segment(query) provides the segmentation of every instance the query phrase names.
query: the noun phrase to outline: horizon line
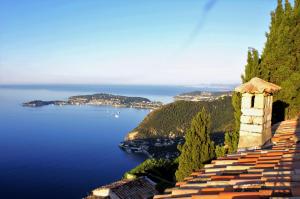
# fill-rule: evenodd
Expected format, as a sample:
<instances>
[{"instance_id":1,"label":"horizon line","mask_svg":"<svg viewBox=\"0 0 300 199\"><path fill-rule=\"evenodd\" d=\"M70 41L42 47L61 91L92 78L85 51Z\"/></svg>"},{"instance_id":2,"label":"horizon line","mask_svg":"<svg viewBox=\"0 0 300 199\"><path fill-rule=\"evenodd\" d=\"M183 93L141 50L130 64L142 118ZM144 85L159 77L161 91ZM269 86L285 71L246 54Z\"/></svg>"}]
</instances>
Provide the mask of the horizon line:
<instances>
[{"instance_id":1,"label":"horizon line","mask_svg":"<svg viewBox=\"0 0 300 199\"><path fill-rule=\"evenodd\" d=\"M116 86L175 86L190 87L209 86L216 86L229 85L227 86L234 85L238 85L242 83L240 83L234 82L236 83L209 83L189 84L158 84L138 83L132 83L134 84L126 83L0 83L0 86L43 86L41 85L50 86L55 86L65 85L74 86L78 85L85 86L95 86L99 85Z\"/></svg>"}]
</instances>

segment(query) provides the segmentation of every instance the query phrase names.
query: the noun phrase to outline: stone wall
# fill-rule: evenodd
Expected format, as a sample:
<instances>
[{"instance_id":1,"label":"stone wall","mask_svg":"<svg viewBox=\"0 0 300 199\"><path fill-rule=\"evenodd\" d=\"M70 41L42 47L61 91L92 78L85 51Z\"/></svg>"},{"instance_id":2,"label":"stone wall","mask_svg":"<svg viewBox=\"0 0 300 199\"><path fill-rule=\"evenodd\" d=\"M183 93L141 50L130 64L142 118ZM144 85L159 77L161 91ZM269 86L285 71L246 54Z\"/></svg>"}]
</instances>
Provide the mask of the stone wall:
<instances>
[{"instance_id":1,"label":"stone wall","mask_svg":"<svg viewBox=\"0 0 300 199\"><path fill-rule=\"evenodd\" d=\"M272 103L272 96L263 94L255 94L243 93L242 96L241 110L242 114L240 120L241 121L240 130L239 149L260 147L261 146L271 139L271 125Z\"/></svg>"}]
</instances>

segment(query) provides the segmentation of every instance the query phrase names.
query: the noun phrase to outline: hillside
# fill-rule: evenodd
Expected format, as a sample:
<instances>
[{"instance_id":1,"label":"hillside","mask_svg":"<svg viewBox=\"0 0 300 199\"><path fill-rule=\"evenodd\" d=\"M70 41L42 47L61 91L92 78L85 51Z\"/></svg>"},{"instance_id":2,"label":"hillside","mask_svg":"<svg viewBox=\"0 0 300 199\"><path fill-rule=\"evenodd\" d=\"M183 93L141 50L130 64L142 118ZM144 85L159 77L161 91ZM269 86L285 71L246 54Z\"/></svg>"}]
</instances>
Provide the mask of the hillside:
<instances>
[{"instance_id":1,"label":"hillside","mask_svg":"<svg viewBox=\"0 0 300 199\"><path fill-rule=\"evenodd\" d=\"M223 131L227 128L231 128L233 121L233 108L231 104L231 97L227 96L210 102L206 101L193 102L191 101L177 101L166 105L152 112L134 129L127 135L126 139L138 139L158 137L168 137L183 136L186 130L190 125L191 120L204 106L211 115L212 121L212 126L213 132Z\"/></svg>"}]
</instances>

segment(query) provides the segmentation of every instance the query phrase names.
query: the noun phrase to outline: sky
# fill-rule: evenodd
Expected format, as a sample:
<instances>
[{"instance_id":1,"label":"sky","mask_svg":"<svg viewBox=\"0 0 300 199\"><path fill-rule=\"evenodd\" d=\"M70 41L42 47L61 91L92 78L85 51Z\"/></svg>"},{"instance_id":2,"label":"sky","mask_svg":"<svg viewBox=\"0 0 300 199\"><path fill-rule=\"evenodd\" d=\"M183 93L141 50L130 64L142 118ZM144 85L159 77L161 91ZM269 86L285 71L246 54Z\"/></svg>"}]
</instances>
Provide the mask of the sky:
<instances>
[{"instance_id":1,"label":"sky","mask_svg":"<svg viewBox=\"0 0 300 199\"><path fill-rule=\"evenodd\" d=\"M265 34L268 30L270 19L270 13L276 6L277 0L109 0L0 0L0 84L59 84L136 84L159 85L179 85L226 84L239 83L246 61L248 47L254 47L261 52L265 41Z\"/></svg>"}]
</instances>

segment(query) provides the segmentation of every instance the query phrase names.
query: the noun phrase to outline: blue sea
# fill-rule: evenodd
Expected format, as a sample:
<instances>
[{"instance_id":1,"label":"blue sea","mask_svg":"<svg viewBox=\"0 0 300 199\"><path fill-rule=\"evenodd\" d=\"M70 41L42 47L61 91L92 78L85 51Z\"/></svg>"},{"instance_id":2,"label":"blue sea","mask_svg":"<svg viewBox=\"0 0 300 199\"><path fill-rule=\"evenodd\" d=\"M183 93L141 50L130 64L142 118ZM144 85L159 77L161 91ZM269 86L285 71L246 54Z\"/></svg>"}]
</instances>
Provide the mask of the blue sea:
<instances>
[{"instance_id":1,"label":"blue sea","mask_svg":"<svg viewBox=\"0 0 300 199\"><path fill-rule=\"evenodd\" d=\"M92 189L111 182L120 179L125 172L133 168L146 159L143 155L128 154L117 147L126 134L138 125L149 112L149 110L126 108L117 108L106 106L46 106L37 108L23 107L22 102L38 99L43 100L63 100L73 95L90 94L103 92L131 96L139 96L167 103L172 102L173 96L183 92L199 90L225 90L227 89L207 86L199 88L178 86L128 86L106 85L0 85L0 198L7 199L17 199L21 198L28 199L52 198L77 199L82 198L88 194ZM120 111L118 119L114 116Z\"/></svg>"}]
</instances>

